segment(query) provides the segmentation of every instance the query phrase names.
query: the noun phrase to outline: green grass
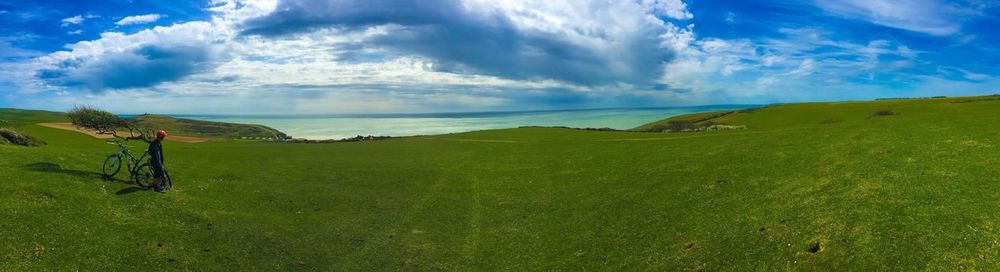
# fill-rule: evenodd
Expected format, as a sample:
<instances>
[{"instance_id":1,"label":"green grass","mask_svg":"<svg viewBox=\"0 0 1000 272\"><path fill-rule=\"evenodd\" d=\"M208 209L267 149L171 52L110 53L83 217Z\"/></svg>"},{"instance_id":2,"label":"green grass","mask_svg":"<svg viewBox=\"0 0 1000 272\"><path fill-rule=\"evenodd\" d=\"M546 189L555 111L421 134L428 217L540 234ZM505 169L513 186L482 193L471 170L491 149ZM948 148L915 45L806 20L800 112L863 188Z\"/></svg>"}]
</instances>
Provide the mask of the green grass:
<instances>
[{"instance_id":1,"label":"green grass","mask_svg":"<svg viewBox=\"0 0 1000 272\"><path fill-rule=\"evenodd\" d=\"M162 196L118 181L102 181L98 173L102 157L115 148L81 134L26 124L19 128L50 143L44 147L0 146L0 267L11 270L328 270L340 271L401 270L613 270L673 271L694 270L820 270L829 271L912 270L1000 270L1000 160L1000 100L951 103L973 98L777 105L746 113L727 115L723 123L749 126L747 130L682 133L605 132L536 128L497 130L371 142L305 145L282 143L223 141L194 144L166 142L166 158L176 189ZM895 115L872 116L887 109Z\"/></svg>"},{"instance_id":2,"label":"green grass","mask_svg":"<svg viewBox=\"0 0 1000 272\"><path fill-rule=\"evenodd\" d=\"M37 110L28 110L4 108L0 108L0 127L22 125L45 122L68 122L68 118L63 113Z\"/></svg>"},{"instance_id":3,"label":"green grass","mask_svg":"<svg viewBox=\"0 0 1000 272\"><path fill-rule=\"evenodd\" d=\"M15 129L18 127L43 122L60 122L68 119L62 113L36 110L24 110L18 109L0 108L0 145L10 145L39 146L47 144L44 141L40 140L25 132Z\"/></svg>"}]
</instances>

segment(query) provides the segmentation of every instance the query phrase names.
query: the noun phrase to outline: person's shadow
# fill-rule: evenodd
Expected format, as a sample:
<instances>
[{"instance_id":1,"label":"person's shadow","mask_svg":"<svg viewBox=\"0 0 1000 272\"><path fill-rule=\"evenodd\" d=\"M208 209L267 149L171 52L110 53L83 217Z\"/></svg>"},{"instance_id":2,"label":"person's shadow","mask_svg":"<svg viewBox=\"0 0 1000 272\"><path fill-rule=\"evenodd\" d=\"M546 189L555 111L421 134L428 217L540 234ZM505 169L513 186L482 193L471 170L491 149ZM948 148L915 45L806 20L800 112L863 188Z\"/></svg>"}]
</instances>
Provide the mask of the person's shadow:
<instances>
[{"instance_id":1,"label":"person's shadow","mask_svg":"<svg viewBox=\"0 0 1000 272\"><path fill-rule=\"evenodd\" d=\"M63 168L57 164L42 162L35 163L24 165L24 168L32 171L45 172L70 175L86 179L97 179L120 182L128 184L130 182L112 177L106 177L101 173ZM139 191L147 190L146 188L138 187L128 187L114 193L117 195L123 195Z\"/></svg>"}]
</instances>

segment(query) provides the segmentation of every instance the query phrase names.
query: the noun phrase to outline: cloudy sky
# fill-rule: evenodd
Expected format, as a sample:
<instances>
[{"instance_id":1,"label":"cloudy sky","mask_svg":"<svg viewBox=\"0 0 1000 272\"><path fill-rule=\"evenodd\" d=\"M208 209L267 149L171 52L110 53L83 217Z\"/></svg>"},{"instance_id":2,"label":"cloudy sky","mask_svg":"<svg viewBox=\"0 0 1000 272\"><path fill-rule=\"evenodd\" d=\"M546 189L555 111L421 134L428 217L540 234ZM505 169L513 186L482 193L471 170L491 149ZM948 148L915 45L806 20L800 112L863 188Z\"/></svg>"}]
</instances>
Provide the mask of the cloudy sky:
<instances>
[{"instance_id":1,"label":"cloudy sky","mask_svg":"<svg viewBox=\"0 0 1000 272\"><path fill-rule=\"evenodd\" d=\"M935 0L603 0L530 1L514 0L275 0L148 1L134 0L0 0L0 107L65 110L75 105L93 105L121 113L335 113L480 111L775 103L944 95L952 96L1000 93L1000 0L939 1Z\"/></svg>"}]
</instances>

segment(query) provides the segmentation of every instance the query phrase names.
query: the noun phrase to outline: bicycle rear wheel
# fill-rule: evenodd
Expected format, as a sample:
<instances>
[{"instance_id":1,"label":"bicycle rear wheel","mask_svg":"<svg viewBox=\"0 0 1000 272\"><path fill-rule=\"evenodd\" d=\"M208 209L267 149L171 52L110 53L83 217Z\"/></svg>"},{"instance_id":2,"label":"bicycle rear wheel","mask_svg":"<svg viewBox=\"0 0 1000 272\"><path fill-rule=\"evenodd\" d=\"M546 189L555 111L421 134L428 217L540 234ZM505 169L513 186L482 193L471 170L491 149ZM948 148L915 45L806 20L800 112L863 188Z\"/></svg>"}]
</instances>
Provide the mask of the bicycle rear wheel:
<instances>
[{"instance_id":1,"label":"bicycle rear wheel","mask_svg":"<svg viewBox=\"0 0 1000 272\"><path fill-rule=\"evenodd\" d=\"M164 173L164 187L168 188L172 188L172 181L168 171L165 169L163 169Z\"/></svg>"},{"instance_id":2,"label":"bicycle rear wheel","mask_svg":"<svg viewBox=\"0 0 1000 272\"><path fill-rule=\"evenodd\" d=\"M136 168L133 174L133 181L138 185L144 187L148 187L153 183L154 175L152 169L148 164L143 164Z\"/></svg>"},{"instance_id":3,"label":"bicycle rear wheel","mask_svg":"<svg viewBox=\"0 0 1000 272\"><path fill-rule=\"evenodd\" d=\"M121 157L118 155L109 155L106 159L103 166L102 171L105 178L110 178L116 175L120 171L121 167Z\"/></svg>"}]
</instances>

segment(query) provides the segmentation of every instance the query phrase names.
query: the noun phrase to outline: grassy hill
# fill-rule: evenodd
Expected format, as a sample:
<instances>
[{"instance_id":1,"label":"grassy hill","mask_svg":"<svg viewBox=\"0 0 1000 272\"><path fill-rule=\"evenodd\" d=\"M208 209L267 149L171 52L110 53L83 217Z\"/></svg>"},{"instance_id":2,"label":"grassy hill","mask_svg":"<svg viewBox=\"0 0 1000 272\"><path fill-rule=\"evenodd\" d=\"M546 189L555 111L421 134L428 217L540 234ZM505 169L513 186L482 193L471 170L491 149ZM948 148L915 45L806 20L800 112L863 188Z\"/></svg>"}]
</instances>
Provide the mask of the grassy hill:
<instances>
[{"instance_id":1,"label":"grassy hill","mask_svg":"<svg viewBox=\"0 0 1000 272\"><path fill-rule=\"evenodd\" d=\"M68 122L68 118L63 113L37 110L28 110L5 108L0 108L0 127L9 126L13 126L45 122Z\"/></svg>"},{"instance_id":2,"label":"grassy hill","mask_svg":"<svg viewBox=\"0 0 1000 272\"><path fill-rule=\"evenodd\" d=\"M227 123L185 119L159 115L146 114L129 118L129 121L149 129L165 129L172 135L176 135L200 137L229 139L252 138L284 138L287 134L264 125ZM64 113L47 111L0 108L0 127L14 127L46 122L70 122Z\"/></svg>"},{"instance_id":3,"label":"grassy hill","mask_svg":"<svg viewBox=\"0 0 1000 272\"><path fill-rule=\"evenodd\" d=\"M644 132L682 132L696 130L706 128L718 125L728 125L720 121L730 118L724 118L730 115L744 113L750 113L757 109L750 109L738 111L728 111L710 112L689 114L671 117L666 119L644 125L631 129L631 131Z\"/></svg>"},{"instance_id":4,"label":"grassy hill","mask_svg":"<svg viewBox=\"0 0 1000 272\"><path fill-rule=\"evenodd\" d=\"M271 139L276 138L282 139L286 137L285 133L269 127L261 125L227 123L175 118L166 116L148 114L129 118L129 121L140 126L155 129L163 129L169 132L179 135L201 137L235 139L247 137L252 138L267 138Z\"/></svg>"},{"instance_id":5,"label":"grassy hill","mask_svg":"<svg viewBox=\"0 0 1000 272\"><path fill-rule=\"evenodd\" d=\"M115 148L85 135L30 125L20 128L50 143L43 147L0 146L0 267L12 270L326 270L349 271L444 270L637 270L672 271L695 270L825 270L834 271L909 270L1000 270L1000 166L1000 101L987 97L779 105L715 118L718 123L745 125L748 129L682 133L607 132L543 128L507 129L382 141L311 145L264 142L222 141L193 144L166 142L166 158L176 189L162 196L119 181L104 181L97 175L103 157Z\"/></svg>"},{"instance_id":6,"label":"grassy hill","mask_svg":"<svg viewBox=\"0 0 1000 272\"><path fill-rule=\"evenodd\" d=\"M23 126L41 122L59 122L68 120L62 113L36 110L28 110L4 108L0 108L0 145L9 145L38 146L45 145L45 142L38 139L27 133L17 130L16 128Z\"/></svg>"}]
</instances>

